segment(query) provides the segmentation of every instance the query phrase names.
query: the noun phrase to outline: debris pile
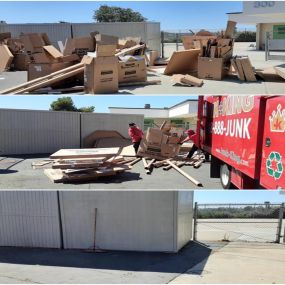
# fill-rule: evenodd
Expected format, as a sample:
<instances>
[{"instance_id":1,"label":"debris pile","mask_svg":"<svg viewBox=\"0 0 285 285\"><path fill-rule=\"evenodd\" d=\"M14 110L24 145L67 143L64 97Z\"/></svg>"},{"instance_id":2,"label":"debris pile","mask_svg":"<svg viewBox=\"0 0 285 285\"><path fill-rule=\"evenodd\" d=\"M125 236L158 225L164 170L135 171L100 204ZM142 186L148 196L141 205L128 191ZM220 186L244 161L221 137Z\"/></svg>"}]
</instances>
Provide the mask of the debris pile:
<instances>
[{"instance_id":1,"label":"debris pile","mask_svg":"<svg viewBox=\"0 0 285 285\"><path fill-rule=\"evenodd\" d=\"M137 159L132 146L121 148L102 148L68 149L62 149L51 155L48 162L52 164L52 167L44 170L45 175L49 177L54 183L82 182L93 181L101 177L110 176L114 176L120 173L131 169L132 163ZM34 166L38 166L37 162Z\"/></svg>"}]
</instances>

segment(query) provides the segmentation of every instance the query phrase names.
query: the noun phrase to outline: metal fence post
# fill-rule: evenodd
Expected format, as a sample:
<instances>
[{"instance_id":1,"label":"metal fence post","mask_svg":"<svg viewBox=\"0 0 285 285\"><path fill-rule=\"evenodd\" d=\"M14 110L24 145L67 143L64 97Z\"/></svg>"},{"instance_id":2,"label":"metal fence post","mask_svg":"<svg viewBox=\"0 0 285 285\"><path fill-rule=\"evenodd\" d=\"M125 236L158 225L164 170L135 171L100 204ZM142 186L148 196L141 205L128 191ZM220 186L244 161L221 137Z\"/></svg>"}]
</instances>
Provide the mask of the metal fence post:
<instances>
[{"instance_id":1,"label":"metal fence post","mask_svg":"<svg viewBox=\"0 0 285 285\"><path fill-rule=\"evenodd\" d=\"M279 215L278 224L276 237L276 241L274 242L279 243L280 243L281 235L282 228L282 224L284 213L284 203L282 203L279 210ZM283 235L283 239L284 241L284 237Z\"/></svg>"},{"instance_id":2,"label":"metal fence post","mask_svg":"<svg viewBox=\"0 0 285 285\"><path fill-rule=\"evenodd\" d=\"M164 33L162 30L161 35L161 55L163 59L164 57Z\"/></svg>"},{"instance_id":3,"label":"metal fence post","mask_svg":"<svg viewBox=\"0 0 285 285\"><path fill-rule=\"evenodd\" d=\"M269 32L266 32L265 48L265 60L268 61L269 57Z\"/></svg>"},{"instance_id":4,"label":"metal fence post","mask_svg":"<svg viewBox=\"0 0 285 285\"><path fill-rule=\"evenodd\" d=\"M179 48L178 44L179 36L178 38L178 33L174 34L176 35L176 50L177 52Z\"/></svg>"},{"instance_id":5,"label":"metal fence post","mask_svg":"<svg viewBox=\"0 0 285 285\"><path fill-rule=\"evenodd\" d=\"M193 236L193 240L196 241L197 239L197 226L198 210L198 204L199 203L195 202L194 213L194 223Z\"/></svg>"}]
</instances>

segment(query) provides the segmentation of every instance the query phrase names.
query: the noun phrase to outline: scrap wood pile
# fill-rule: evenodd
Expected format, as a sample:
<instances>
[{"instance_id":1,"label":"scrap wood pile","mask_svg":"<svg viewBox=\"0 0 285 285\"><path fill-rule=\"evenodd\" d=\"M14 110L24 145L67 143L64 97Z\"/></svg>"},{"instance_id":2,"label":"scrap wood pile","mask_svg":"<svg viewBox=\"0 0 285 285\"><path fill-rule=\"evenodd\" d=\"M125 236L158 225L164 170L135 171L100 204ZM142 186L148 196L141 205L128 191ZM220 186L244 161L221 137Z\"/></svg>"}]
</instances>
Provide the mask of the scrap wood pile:
<instances>
[{"instance_id":1,"label":"scrap wood pile","mask_svg":"<svg viewBox=\"0 0 285 285\"><path fill-rule=\"evenodd\" d=\"M156 168L163 167L164 170L168 170L172 168L176 170L193 183L197 186L202 186L201 182L198 181L180 168L185 165L192 166L196 168L200 167L205 160L204 155L196 154L192 159L188 160L184 157L186 153L181 151L181 146L179 143L182 139L184 135L183 130L178 128L174 128L164 122L160 128L149 128L145 134L140 144L138 152L138 156L142 157L142 161L147 174L151 174L153 169Z\"/></svg>"},{"instance_id":2,"label":"scrap wood pile","mask_svg":"<svg viewBox=\"0 0 285 285\"><path fill-rule=\"evenodd\" d=\"M12 35L4 34L0 34L0 58L1 60L0 71L9 70L27 70L27 82L0 92L2 94L21 94L30 92L39 93L69 92L80 91L93 94L102 93L113 93L118 92L118 87L156 84L160 84L160 80L147 81L145 58L146 45L142 42L140 38L133 38L129 37L122 39L112 36L95 33L91 33L89 37L68 39L60 52L50 41L46 34L22 34L19 39L8 38ZM16 49L12 44L18 44Z\"/></svg>"},{"instance_id":3,"label":"scrap wood pile","mask_svg":"<svg viewBox=\"0 0 285 285\"><path fill-rule=\"evenodd\" d=\"M101 177L113 176L131 169L133 164L135 163L137 159L132 146L121 148L96 148L74 149L62 149L51 155L49 160L32 163L33 168L40 168L43 166L48 165L49 168L45 168L44 171L45 175L49 177L54 183L82 182L93 181Z\"/></svg>"}]
</instances>

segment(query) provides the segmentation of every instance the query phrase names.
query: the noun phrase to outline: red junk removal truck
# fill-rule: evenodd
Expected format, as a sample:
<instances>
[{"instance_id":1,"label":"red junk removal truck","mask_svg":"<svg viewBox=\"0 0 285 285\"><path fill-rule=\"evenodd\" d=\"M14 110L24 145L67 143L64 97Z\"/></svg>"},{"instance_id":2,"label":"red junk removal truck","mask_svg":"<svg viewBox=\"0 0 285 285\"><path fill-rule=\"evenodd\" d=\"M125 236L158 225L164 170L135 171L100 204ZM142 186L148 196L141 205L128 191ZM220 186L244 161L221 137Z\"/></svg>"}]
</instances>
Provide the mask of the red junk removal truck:
<instances>
[{"instance_id":1,"label":"red junk removal truck","mask_svg":"<svg viewBox=\"0 0 285 285\"><path fill-rule=\"evenodd\" d=\"M285 96L199 96L198 109L197 133L199 138L198 147L211 154L211 178L220 178L223 188L228 189L233 185L240 189L253 189L257 188L278 189L285 189Z\"/></svg>"}]
</instances>

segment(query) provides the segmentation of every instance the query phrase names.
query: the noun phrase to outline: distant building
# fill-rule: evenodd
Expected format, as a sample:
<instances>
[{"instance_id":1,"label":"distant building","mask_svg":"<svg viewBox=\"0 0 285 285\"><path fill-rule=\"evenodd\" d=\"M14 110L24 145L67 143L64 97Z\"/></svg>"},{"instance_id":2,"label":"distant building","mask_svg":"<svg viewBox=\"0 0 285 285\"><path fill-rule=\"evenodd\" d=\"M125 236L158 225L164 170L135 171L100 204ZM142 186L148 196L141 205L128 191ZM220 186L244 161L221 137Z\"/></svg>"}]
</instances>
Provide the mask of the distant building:
<instances>
[{"instance_id":1,"label":"distant building","mask_svg":"<svg viewBox=\"0 0 285 285\"><path fill-rule=\"evenodd\" d=\"M144 128L152 127L156 125L160 126L164 120L173 124L177 127L181 127L185 129L189 129L190 128L195 130L196 128L197 115L198 101L189 99L170 107L158 108L152 108L150 104L145 104L144 108L115 107L109 107L110 113L117 114L144 114ZM162 99L163 102L163 96Z\"/></svg>"},{"instance_id":2,"label":"distant building","mask_svg":"<svg viewBox=\"0 0 285 285\"><path fill-rule=\"evenodd\" d=\"M285 50L285 1L243 1L243 12L228 13L230 21L235 21L239 24L256 25L256 50L264 50L265 48L266 33L269 32L271 37L271 50Z\"/></svg>"}]
</instances>

